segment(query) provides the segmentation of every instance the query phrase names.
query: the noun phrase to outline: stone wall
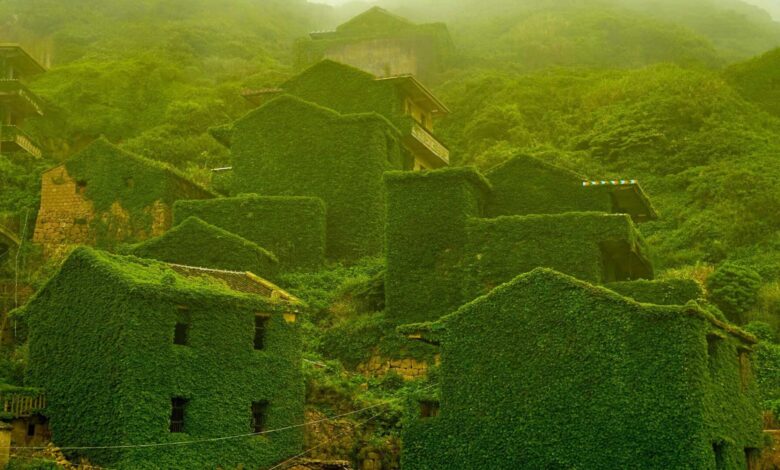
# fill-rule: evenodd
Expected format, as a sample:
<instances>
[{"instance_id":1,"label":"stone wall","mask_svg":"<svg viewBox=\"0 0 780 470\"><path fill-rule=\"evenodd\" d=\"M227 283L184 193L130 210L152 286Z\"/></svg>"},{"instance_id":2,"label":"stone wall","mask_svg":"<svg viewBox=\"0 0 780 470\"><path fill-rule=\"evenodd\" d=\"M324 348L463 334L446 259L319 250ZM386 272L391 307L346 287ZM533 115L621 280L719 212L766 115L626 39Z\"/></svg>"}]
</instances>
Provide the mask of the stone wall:
<instances>
[{"instance_id":1,"label":"stone wall","mask_svg":"<svg viewBox=\"0 0 780 470\"><path fill-rule=\"evenodd\" d=\"M93 223L99 221L106 230L106 236L117 242L138 241L160 235L170 228L172 223L172 208L159 200L145 210L151 221L151 226L134 230L130 213L116 201L108 211L96 215L93 203L85 196L86 188L70 177L64 165L55 168L43 174L41 186L41 204L35 228L33 241L43 247L44 255L48 257L56 257L62 255L69 246L81 244L93 245L97 242Z\"/></svg>"},{"instance_id":2,"label":"stone wall","mask_svg":"<svg viewBox=\"0 0 780 470\"><path fill-rule=\"evenodd\" d=\"M357 372L369 377L380 377L392 372L396 373L405 380L414 380L427 377L429 366L427 362L410 358L404 359L390 359L382 357L378 355L373 355L368 362L357 365ZM440 365L440 355L435 356L435 365Z\"/></svg>"},{"instance_id":3,"label":"stone wall","mask_svg":"<svg viewBox=\"0 0 780 470\"><path fill-rule=\"evenodd\" d=\"M353 421L348 419L328 420L326 415L310 408L306 413L306 422L314 423L306 427L305 438L305 449L311 449L305 456L309 464L321 465L312 467L300 466L300 470L307 468L323 469L330 465L342 464L351 461L357 470L394 470L399 468L400 444L397 438L388 437L378 444L372 437L371 428L361 424L364 420ZM303 462L295 464L302 466Z\"/></svg>"}]
</instances>

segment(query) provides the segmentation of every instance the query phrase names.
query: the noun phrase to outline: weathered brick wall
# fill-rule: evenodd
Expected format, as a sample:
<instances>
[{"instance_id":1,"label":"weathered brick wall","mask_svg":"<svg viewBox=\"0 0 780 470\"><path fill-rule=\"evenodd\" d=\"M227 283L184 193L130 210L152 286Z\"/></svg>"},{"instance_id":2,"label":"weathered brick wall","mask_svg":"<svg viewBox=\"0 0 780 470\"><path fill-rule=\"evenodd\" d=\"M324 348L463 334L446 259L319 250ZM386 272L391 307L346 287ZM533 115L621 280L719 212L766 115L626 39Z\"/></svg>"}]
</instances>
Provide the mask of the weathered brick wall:
<instances>
[{"instance_id":1,"label":"weathered brick wall","mask_svg":"<svg viewBox=\"0 0 780 470\"><path fill-rule=\"evenodd\" d=\"M105 228L108 236L118 242L143 240L147 238L161 235L172 226L172 208L161 201L156 202L144 211L151 216L151 226L140 229L133 229L130 213L116 201L108 211L96 215L93 203L85 195L85 188L81 187L68 173L64 165L45 172L42 178L41 195L41 204L33 239L35 243L43 246L46 257L56 256L62 253L70 246L80 244L94 245L96 240L96 235L92 229L94 221L99 220Z\"/></svg>"},{"instance_id":2,"label":"weathered brick wall","mask_svg":"<svg viewBox=\"0 0 780 470\"><path fill-rule=\"evenodd\" d=\"M59 166L43 174L41 186L41 204L37 220L33 239L35 243L42 245L46 254L51 255L63 246L71 244L88 244L90 240L89 225L95 217L93 204L83 196L83 191L68 174L64 166Z\"/></svg>"},{"instance_id":3,"label":"weathered brick wall","mask_svg":"<svg viewBox=\"0 0 780 470\"><path fill-rule=\"evenodd\" d=\"M405 380L413 380L426 377L430 366L427 362L410 358L404 359L391 359L382 357L374 354L368 362L357 365L357 372L367 376L376 377L380 377L392 372L396 373ZM440 358L437 354L435 361L436 366L440 363Z\"/></svg>"}]
</instances>

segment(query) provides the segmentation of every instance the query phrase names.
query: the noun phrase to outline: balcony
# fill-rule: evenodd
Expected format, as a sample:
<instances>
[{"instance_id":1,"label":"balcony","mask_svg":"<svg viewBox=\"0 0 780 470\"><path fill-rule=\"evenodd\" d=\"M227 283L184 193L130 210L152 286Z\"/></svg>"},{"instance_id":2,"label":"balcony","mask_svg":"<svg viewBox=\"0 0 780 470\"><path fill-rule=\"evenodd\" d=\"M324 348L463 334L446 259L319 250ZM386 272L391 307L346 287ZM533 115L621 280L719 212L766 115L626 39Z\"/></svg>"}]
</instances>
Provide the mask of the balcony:
<instances>
[{"instance_id":1,"label":"balcony","mask_svg":"<svg viewBox=\"0 0 780 470\"><path fill-rule=\"evenodd\" d=\"M432 135L416 122L412 124L410 134L404 139L413 154L422 158L433 168L438 168L449 165L450 154L449 150Z\"/></svg>"},{"instance_id":2,"label":"balcony","mask_svg":"<svg viewBox=\"0 0 780 470\"><path fill-rule=\"evenodd\" d=\"M0 126L0 153L7 152L25 152L36 158L42 158L42 149L26 134L22 130L15 126Z\"/></svg>"},{"instance_id":3,"label":"balcony","mask_svg":"<svg viewBox=\"0 0 780 470\"><path fill-rule=\"evenodd\" d=\"M18 80L0 80L0 104L11 106L13 110L24 115L30 115L34 114L43 115L43 106L40 99Z\"/></svg>"},{"instance_id":4,"label":"balcony","mask_svg":"<svg viewBox=\"0 0 780 470\"><path fill-rule=\"evenodd\" d=\"M7 388L0 390L0 404L2 404L2 414L7 419L30 417L46 408L46 398L43 391L18 387L10 387L6 386Z\"/></svg>"}]
</instances>

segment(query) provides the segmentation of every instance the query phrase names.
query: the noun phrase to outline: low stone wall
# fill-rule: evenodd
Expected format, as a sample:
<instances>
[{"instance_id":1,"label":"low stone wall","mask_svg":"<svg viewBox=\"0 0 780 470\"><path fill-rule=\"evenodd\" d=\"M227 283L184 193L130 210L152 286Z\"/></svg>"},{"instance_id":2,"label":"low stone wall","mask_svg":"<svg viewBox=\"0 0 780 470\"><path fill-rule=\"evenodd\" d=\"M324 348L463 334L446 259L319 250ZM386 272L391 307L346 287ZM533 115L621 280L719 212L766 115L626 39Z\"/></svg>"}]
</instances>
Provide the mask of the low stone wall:
<instances>
[{"instance_id":1,"label":"low stone wall","mask_svg":"<svg viewBox=\"0 0 780 470\"><path fill-rule=\"evenodd\" d=\"M405 380L414 380L424 378L428 375L429 364L425 361L420 361L411 358L401 359L388 359L374 354L368 362L357 365L357 372L367 376L376 377L380 377L392 372L396 373ZM435 365L440 365L440 355L435 355Z\"/></svg>"}]
</instances>

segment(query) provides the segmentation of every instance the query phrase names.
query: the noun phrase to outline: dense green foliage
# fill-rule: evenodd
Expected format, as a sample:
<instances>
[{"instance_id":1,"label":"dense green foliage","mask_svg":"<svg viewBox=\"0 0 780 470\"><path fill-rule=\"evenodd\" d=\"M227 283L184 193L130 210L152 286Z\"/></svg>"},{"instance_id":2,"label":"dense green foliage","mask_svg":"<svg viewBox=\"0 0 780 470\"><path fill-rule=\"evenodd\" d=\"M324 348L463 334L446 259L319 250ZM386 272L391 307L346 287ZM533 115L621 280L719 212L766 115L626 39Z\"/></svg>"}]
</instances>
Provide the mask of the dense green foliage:
<instances>
[{"instance_id":1,"label":"dense green foliage","mask_svg":"<svg viewBox=\"0 0 780 470\"><path fill-rule=\"evenodd\" d=\"M240 197L195 201L178 201L174 206L174 226L192 216L244 238L273 253L278 258L280 270L315 269L324 264L325 246L325 207L321 200L315 198L299 197L282 197L245 195Z\"/></svg>"},{"instance_id":2,"label":"dense green foliage","mask_svg":"<svg viewBox=\"0 0 780 470\"><path fill-rule=\"evenodd\" d=\"M233 126L231 141L231 153L233 164L233 194L254 193L270 196L303 196L321 198L327 209L326 254L329 259L351 261L380 254L383 250L385 201L382 176L385 171L403 168L398 133L387 120L376 114L343 115L290 96L283 96L269 102L237 121Z\"/></svg>"},{"instance_id":3,"label":"dense green foliage","mask_svg":"<svg viewBox=\"0 0 780 470\"><path fill-rule=\"evenodd\" d=\"M725 77L740 93L745 98L767 112L776 116L780 116L780 89L777 85L777 77L780 72L780 48L776 48L760 56L742 63L734 64L725 71Z\"/></svg>"},{"instance_id":4,"label":"dense green foliage","mask_svg":"<svg viewBox=\"0 0 780 470\"><path fill-rule=\"evenodd\" d=\"M385 81L376 81L373 75L353 67L328 60L323 60L280 86L287 93L336 111L342 114L376 113L386 118L398 129L404 131L410 127L412 120L403 113L403 103L393 85Z\"/></svg>"},{"instance_id":5,"label":"dense green foliage","mask_svg":"<svg viewBox=\"0 0 780 470\"><path fill-rule=\"evenodd\" d=\"M548 214L566 212L577 212L590 211L609 212L613 209L609 193L599 188L583 188L582 183L586 178L563 168L557 167L537 158L521 155L510 159L492 168L484 174L491 183L493 188L486 209L486 215L493 217L507 215Z\"/></svg>"},{"instance_id":6,"label":"dense green foliage","mask_svg":"<svg viewBox=\"0 0 780 470\"><path fill-rule=\"evenodd\" d=\"M643 280L616 282L606 284L605 287L627 297L642 303L650 303L660 305L684 305L691 301L695 301L703 297L702 287L695 281L690 279L667 279L663 280Z\"/></svg>"},{"instance_id":7,"label":"dense green foliage","mask_svg":"<svg viewBox=\"0 0 780 470\"><path fill-rule=\"evenodd\" d=\"M757 303L757 298L761 283L761 276L752 269L730 263L724 263L707 279L708 299L719 307L730 320L737 323L745 323L744 314L751 310Z\"/></svg>"},{"instance_id":8,"label":"dense green foliage","mask_svg":"<svg viewBox=\"0 0 780 470\"><path fill-rule=\"evenodd\" d=\"M656 306L637 304L613 293L551 271L540 269L519 277L472 302L437 323L402 328L442 343L441 390L441 411L438 417L413 420L404 430L403 469L531 468L631 468L641 462L642 468L714 468L713 444L723 445L723 468L745 468L745 448L760 448L763 444L755 381L742 382L737 352L751 343L741 333L722 328L712 317L695 307Z\"/></svg>"},{"instance_id":9,"label":"dense green foliage","mask_svg":"<svg viewBox=\"0 0 780 470\"><path fill-rule=\"evenodd\" d=\"M28 381L47 389L47 413L51 418L53 437L61 447L167 443L252 433L251 402L269 401L266 430L299 424L303 418L303 387L299 328L284 321L279 313L291 308L253 295L234 292L215 281L180 276L161 263L133 258L120 258L79 247L21 314L29 326L30 364ZM214 465L233 468L240 464L255 467L267 467L297 453L302 444L302 429L296 428L266 436L252 436L197 445L82 451L95 463L116 468L201 468ZM183 433L170 433L171 399L178 396L188 399ZM264 350L253 350L255 314L269 313ZM173 344L176 322L188 322L188 345Z\"/></svg>"},{"instance_id":10,"label":"dense green foliage","mask_svg":"<svg viewBox=\"0 0 780 470\"><path fill-rule=\"evenodd\" d=\"M780 416L780 344L774 341L774 335L769 325L761 322L752 322L744 327L759 338L760 342L754 349L752 366L761 396L764 410L771 410L776 416Z\"/></svg>"},{"instance_id":11,"label":"dense green foliage","mask_svg":"<svg viewBox=\"0 0 780 470\"><path fill-rule=\"evenodd\" d=\"M160 236L126 248L127 253L144 258L149 258L176 264L234 271L249 271L259 276L274 279L278 268L278 260L274 254L239 236L215 226L209 224L195 217L190 217Z\"/></svg>"},{"instance_id":12,"label":"dense green foliage","mask_svg":"<svg viewBox=\"0 0 780 470\"><path fill-rule=\"evenodd\" d=\"M392 172L385 175L388 194L387 233L387 267L385 284L387 315L398 324L434 319L453 311L469 299L464 297L462 273L457 267L464 255L463 246L467 239L466 222L468 218L480 216L491 186L474 168L451 168L425 172Z\"/></svg>"},{"instance_id":13,"label":"dense green foliage","mask_svg":"<svg viewBox=\"0 0 780 470\"><path fill-rule=\"evenodd\" d=\"M486 293L521 273L530 271L537 267L548 267L595 284L637 278L652 279L653 271L646 254L647 250L643 239L627 215L595 213L590 212L519 216L504 216L492 219L470 219L466 225L465 267L467 280L463 287L468 293L466 301Z\"/></svg>"}]
</instances>

